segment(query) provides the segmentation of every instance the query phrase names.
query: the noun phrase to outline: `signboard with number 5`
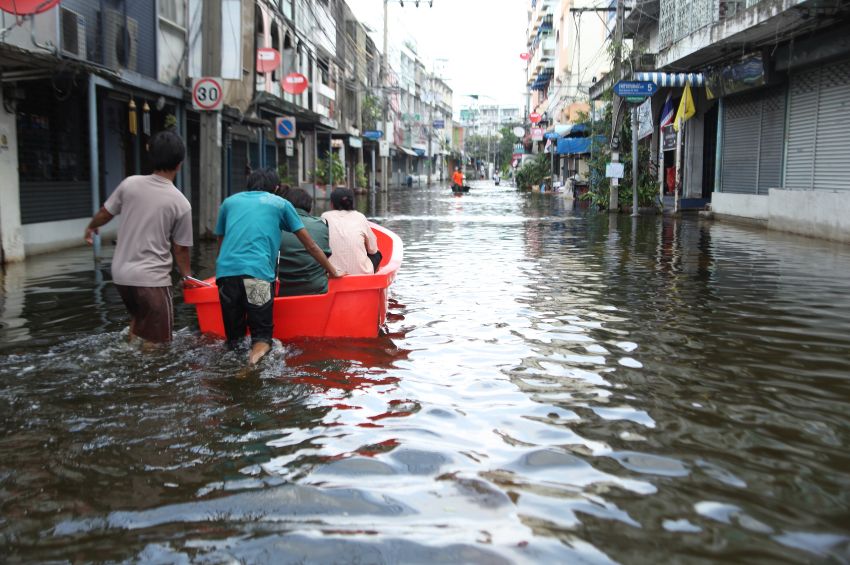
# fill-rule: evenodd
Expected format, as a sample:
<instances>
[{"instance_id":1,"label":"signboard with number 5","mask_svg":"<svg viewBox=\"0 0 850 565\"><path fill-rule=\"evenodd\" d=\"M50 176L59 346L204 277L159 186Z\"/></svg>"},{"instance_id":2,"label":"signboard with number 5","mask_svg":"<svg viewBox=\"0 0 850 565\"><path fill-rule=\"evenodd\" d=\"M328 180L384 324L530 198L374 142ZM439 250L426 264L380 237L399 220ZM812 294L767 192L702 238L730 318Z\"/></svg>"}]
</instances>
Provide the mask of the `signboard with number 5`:
<instances>
[{"instance_id":1,"label":"signboard with number 5","mask_svg":"<svg viewBox=\"0 0 850 565\"><path fill-rule=\"evenodd\" d=\"M220 110L223 102L223 93L220 79L211 77L202 77L194 79L192 93L193 108L202 111L213 111Z\"/></svg>"}]
</instances>

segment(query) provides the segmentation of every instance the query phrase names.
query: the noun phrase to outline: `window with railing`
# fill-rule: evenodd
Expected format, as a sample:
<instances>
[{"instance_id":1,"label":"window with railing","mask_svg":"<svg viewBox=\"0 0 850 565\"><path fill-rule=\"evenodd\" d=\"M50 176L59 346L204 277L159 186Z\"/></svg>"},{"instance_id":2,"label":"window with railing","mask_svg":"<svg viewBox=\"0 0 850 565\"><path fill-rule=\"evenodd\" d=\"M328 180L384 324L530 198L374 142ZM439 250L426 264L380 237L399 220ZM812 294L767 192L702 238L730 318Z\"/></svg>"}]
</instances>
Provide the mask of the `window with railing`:
<instances>
[{"instance_id":1,"label":"window with railing","mask_svg":"<svg viewBox=\"0 0 850 565\"><path fill-rule=\"evenodd\" d=\"M758 4L761 0L661 0L659 10L659 43L662 48L670 45L704 28L724 20L736 17L745 10Z\"/></svg>"}]
</instances>

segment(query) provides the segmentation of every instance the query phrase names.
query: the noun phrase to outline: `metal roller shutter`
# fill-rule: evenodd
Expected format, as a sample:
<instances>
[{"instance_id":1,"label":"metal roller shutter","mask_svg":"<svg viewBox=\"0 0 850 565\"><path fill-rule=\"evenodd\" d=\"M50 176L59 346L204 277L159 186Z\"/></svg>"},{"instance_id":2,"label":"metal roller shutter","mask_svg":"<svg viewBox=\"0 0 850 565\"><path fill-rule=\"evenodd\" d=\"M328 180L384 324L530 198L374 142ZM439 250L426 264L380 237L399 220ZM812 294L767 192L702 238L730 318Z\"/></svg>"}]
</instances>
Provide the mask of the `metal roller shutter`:
<instances>
[{"instance_id":1,"label":"metal roller shutter","mask_svg":"<svg viewBox=\"0 0 850 565\"><path fill-rule=\"evenodd\" d=\"M757 194L768 194L770 188L776 188L781 187L783 164L784 139L786 110L786 91L784 87L766 93L761 102L760 144L759 146Z\"/></svg>"},{"instance_id":2,"label":"metal roller shutter","mask_svg":"<svg viewBox=\"0 0 850 565\"><path fill-rule=\"evenodd\" d=\"M784 186L790 189L850 190L850 143L847 138L850 127L850 60L807 70L791 77L788 143Z\"/></svg>"},{"instance_id":3,"label":"metal roller shutter","mask_svg":"<svg viewBox=\"0 0 850 565\"><path fill-rule=\"evenodd\" d=\"M840 63L827 66L822 69L819 92L815 165L814 174L814 189L850 191L850 92L850 60Z\"/></svg>"},{"instance_id":4,"label":"metal roller shutter","mask_svg":"<svg viewBox=\"0 0 850 565\"><path fill-rule=\"evenodd\" d=\"M754 194L757 187L756 183L757 173L755 166L758 153L758 143L754 142L754 132L759 131L759 108L749 96L728 98L726 102L724 113L721 184L722 193L735 193Z\"/></svg>"},{"instance_id":5,"label":"metal roller shutter","mask_svg":"<svg viewBox=\"0 0 850 565\"><path fill-rule=\"evenodd\" d=\"M769 189L780 186L781 176L786 93L784 88L775 88L727 98L725 102L722 148L721 191L727 193L750 194L767 194Z\"/></svg>"},{"instance_id":6,"label":"metal roller shutter","mask_svg":"<svg viewBox=\"0 0 850 565\"><path fill-rule=\"evenodd\" d=\"M789 98L789 126L784 187L791 189L811 189L813 184L818 93L819 87L819 69L792 76Z\"/></svg>"},{"instance_id":7,"label":"metal roller shutter","mask_svg":"<svg viewBox=\"0 0 850 565\"><path fill-rule=\"evenodd\" d=\"M246 172L248 167L248 142L234 138L231 147L231 185L230 190L232 194L245 191L247 178Z\"/></svg>"}]
</instances>

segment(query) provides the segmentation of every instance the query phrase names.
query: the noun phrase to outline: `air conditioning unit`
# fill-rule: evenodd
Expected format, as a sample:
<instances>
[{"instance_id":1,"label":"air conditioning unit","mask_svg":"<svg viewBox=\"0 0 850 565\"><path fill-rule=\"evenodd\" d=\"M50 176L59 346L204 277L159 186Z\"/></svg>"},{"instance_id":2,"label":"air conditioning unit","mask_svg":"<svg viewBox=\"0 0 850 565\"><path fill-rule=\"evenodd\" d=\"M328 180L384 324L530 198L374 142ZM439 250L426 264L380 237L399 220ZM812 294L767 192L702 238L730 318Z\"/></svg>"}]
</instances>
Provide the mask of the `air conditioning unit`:
<instances>
[{"instance_id":1,"label":"air conditioning unit","mask_svg":"<svg viewBox=\"0 0 850 565\"><path fill-rule=\"evenodd\" d=\"M652 71L656 70L656 55L653 53L640 53L631 55L631 61L634 71Z\"/></svg>"},{"instance_id":2,"label":"air conditioning unit","mask_svg":"<svg viewBox=\"0 0 850 565\"><path fill-rule=\"evenodd\" d=\"M79 14L61 6L60 11L60 29L61 35L60 39L61 51L63 55L83 60L87 58L86 46L85 19Z\"/></svg>"},{"instance_id":3,"label":"air conditioning unit","mask_svg":"<svg viewBox=\"0 0 850 565\"><path fill-rule=\"evenodd\" d=\"M746 9L747 5L743 0L720 0L718 8L718 19L729 19L736 16Z\"/></svg>"},{"instance_id":4,"label":"air conditioning unit","mask_svg":"<svg viewBox=\"0 0 850 565\"><path fill-rule=\"evenodd\" d=\"M120 12L113 10L105 10L103 15L104 37L104 64L108 67L115 69L126 69L136 72L137 66L137 60L139 29L137 20L125 16Z\"/></svg>"}]
</instances>

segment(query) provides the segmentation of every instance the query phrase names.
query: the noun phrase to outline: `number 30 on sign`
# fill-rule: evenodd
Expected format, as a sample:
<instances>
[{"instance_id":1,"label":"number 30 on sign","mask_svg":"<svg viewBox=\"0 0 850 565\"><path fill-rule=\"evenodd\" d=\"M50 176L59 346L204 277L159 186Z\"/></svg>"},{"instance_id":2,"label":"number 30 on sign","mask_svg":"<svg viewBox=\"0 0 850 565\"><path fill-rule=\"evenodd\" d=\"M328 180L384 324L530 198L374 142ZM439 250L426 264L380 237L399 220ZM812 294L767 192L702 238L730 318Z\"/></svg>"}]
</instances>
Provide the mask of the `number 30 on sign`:
<instances>
[{"instance_id":1,"label":"number 30 on sign","mask_svg":"<svg viewBox=\"0 0 850 565\"><path fill-rule=\"evenodd\" d=\"M221 84L221 79L210 77L200 77L193 80L192 96L193 108L202 111L213 111L221 109L223 98L223 94Z\"/></svg>"}]
</instances>

